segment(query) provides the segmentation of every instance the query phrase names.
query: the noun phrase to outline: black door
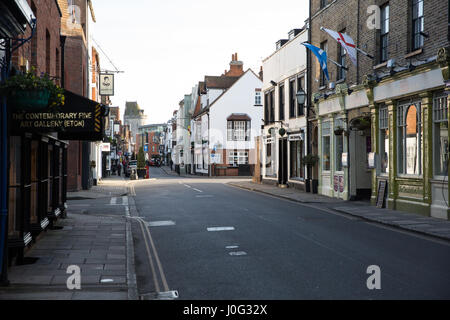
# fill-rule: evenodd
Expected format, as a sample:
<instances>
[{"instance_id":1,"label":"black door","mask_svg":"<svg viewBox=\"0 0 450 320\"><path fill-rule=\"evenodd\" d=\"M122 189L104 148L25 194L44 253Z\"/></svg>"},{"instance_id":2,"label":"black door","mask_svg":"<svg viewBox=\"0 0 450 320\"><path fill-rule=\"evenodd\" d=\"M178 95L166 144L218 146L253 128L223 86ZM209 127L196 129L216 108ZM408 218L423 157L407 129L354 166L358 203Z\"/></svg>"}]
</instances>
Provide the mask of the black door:
<instances>
[{"instance_id":1,"label":"black door","mask_svg":"<svg viewBox=\"0 0 450 320\"><path fill-rule=\"evenodd\" d=\"M287 139L285 138L279 140L279 162L278 183L283 185L287 184L288 176L288 170L287 143Z\"/></svg>"}]
</instances>

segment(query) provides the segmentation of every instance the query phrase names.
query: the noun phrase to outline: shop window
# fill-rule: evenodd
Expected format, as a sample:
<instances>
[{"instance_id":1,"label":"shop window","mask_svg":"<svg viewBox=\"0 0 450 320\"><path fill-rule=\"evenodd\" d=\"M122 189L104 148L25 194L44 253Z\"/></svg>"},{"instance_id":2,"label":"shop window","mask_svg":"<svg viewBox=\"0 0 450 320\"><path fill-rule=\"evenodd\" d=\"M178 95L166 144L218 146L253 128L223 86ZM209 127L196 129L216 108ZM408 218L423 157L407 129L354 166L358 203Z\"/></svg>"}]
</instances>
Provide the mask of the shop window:
<instances>
[{"instance_id":1,"label":"shop window","mask_svg":"<svg viewBox=\"0 0 450 320\"><path fill-rule=\"evenodd\" d=\"M380 165L381 173L386 174L390 173L389 172L389 117L388 108L383 106L379 110L379 128L380 136L379 134L380 142Z\"/></svg>"},{"instance_id":2,"label":"shop window","mask_svg":"<svg viewBox=\"0 0 450 320\"><path fill-rule=\"evenodd\" d=\"M336 168L335 171L342 171L343 169L342 163L343 145L344 138L343 134L339 134L341 135L335 135L335 153L336 155L335 160L335 164ZM344 128L344 124L342 119L336 119L335 122L335 128L338 127Z\"/></svg>"},{"instance_id":3,"label":"shop window","mask_svg":"<svg viewBox=\"0 0 450 320\"><path fill-rule=\"evenodd\" d=\"M400 105L398 109L397 119L398 123L398 170L399 174L416 175L420 175L422 172L422 149L421 121L420 102L414 104Z\"/></svg>"},{"instance_id":4,"label":"shop window","mask_svg":"<svg viewBox=\"0 0 450 320\"><path fill-rule=\"evenodd\" d=\"M330 171L331 167L330 156L330 149L331 133L330 122L323 122L322 125L322 170L325 171Z\"/></svg>"},{"instance_id":5,"label":"shop window","mask_svg":"<svg viewBox=\"0 0 450 320\"><path fill-rule=\"evenodd\" d=\"M9 186L9 199L8 222L8 236L19 236L19 232L20 228L19 224L20 218L20 214L22 199L20 190L21 178L21 138L17 136L12 136L10 139L10 153Z\"/></svg>"},{"instance_id":6,"label":"shop window","mask_svg":"<svg viewBox=\"0 0 450 320\"><path fill-rule=\"evenodd\" d=\"M304 166L302 162L302 160L304 144L303 140L300 140L296 141L291 141L290 144L290 177L295 179L296 178L304 178Z\"/></svg>"},{"instance_id":7,"label":"shop window","mask_svg":"<svg viewBox=\"0 0 450 320\"><path fill-rule=\"evenodd\" d=\"M433 101L433 135L434 167L434 176L448 176L449 154L448 123L448 114L447 95L441 94L436 96Z\"/></svg>"},{"instance_id":8,"label":"shop window","mask_svg":"<svg viewBox=\"0 0 450 320\"><path fill-rule=\"evenodd\" d=\"M266 167L265 175L268 176L276 176L276 172L275 168L276 164L276 159L275 157L276 153L276 149L275 151L276 144L274 143L268 143L264 146L266 146L266 158L265 169Z\"/></svg>"}]
</instances>

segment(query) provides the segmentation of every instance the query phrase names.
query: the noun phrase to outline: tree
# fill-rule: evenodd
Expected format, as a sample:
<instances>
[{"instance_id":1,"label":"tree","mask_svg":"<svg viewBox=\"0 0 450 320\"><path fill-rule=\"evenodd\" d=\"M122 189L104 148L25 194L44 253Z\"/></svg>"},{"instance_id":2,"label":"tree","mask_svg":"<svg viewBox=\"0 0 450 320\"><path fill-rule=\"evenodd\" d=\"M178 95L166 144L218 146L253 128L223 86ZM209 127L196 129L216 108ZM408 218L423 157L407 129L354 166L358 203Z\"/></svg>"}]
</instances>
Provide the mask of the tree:
<instances>
[{"instance_id":1,"label":"tree","mask_svg":"<svg viewBox=\"0 0 450 320\"><path fill-rule=\"evenodd\" d=\"M144 152L143 147L140 147L138 154L137 161L137 168L140 169L145 169L145 156Z\"/></svg>"}]
</instances>

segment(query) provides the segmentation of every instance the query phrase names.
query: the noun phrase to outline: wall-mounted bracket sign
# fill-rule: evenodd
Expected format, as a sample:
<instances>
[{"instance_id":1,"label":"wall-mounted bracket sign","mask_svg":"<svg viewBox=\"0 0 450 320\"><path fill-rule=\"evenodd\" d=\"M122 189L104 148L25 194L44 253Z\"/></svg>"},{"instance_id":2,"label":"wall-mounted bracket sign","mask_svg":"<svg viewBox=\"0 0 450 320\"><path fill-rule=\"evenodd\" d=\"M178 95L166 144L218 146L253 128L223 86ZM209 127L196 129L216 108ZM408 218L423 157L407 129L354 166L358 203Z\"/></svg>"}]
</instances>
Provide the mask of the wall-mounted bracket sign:
<instances>
[{"instance_id":1,"label":"wall-mounted bracket sign","mask_svg":"<svg viewBox=\"0 0 450 320\"><path fill-rule=\"evenodd\" d=\"M57 110L52 110L48 109L37 112L21 111L14 110L14 106L10 106L12 111L10 114L12 135L20 135L26 132L42 133L57 132L59 139L65 140L99 141L103 140L104 123L105 109L106 107L97 102L88 99L65 90L65 104Z\"/></svg>"},{"instance_id":2,"label":"wall-mounted bracket sign","mask_svg":"<svg viewBox=\"0 0 450 320\"><path fill-rule=\"evenodd\" d=\"M105 73L101 73L100 76L100 93L98 93L102 96L114 96L114 74Z\"/></svg>"}]
</instances>

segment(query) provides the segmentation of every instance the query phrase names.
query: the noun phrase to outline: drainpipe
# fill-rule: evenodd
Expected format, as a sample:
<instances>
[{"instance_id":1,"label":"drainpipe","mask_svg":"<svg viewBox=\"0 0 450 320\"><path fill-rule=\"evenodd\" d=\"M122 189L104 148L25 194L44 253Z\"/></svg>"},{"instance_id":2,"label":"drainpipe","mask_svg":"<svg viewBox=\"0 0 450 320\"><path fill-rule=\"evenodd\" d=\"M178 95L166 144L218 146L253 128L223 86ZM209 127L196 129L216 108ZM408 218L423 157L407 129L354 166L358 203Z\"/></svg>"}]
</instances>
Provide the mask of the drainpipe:
<instances>
[{"instance_id":1,"label":"drainpipe","mask_svg":"<svg viewBox=\"0 0 450 320\"><path fill-rule=\"evenodd\" d=\"M8 200L8 170L9 164L8 157L9 159L8 146L8 113L6 96L1 96L1 159L0 158L1 166L1 179L0 192L1 202L0 217L0 285L8 285L7 274L7 234ZM5 40L5 51L4 64L2 67L1 72L2 80L4 81L9 77L11 55L10 40Z\"/></svg>"},{"instance_id":2,"label":"drainpipe","mask_svg":"<svg viewBox=\"0 0 450 320\"><path fill-rule=\"evenodd\" d=\"M65 89L65 48L66 36L60 36L61 55L61 77L61 87Z\"/></svg>"}]
</instances>

